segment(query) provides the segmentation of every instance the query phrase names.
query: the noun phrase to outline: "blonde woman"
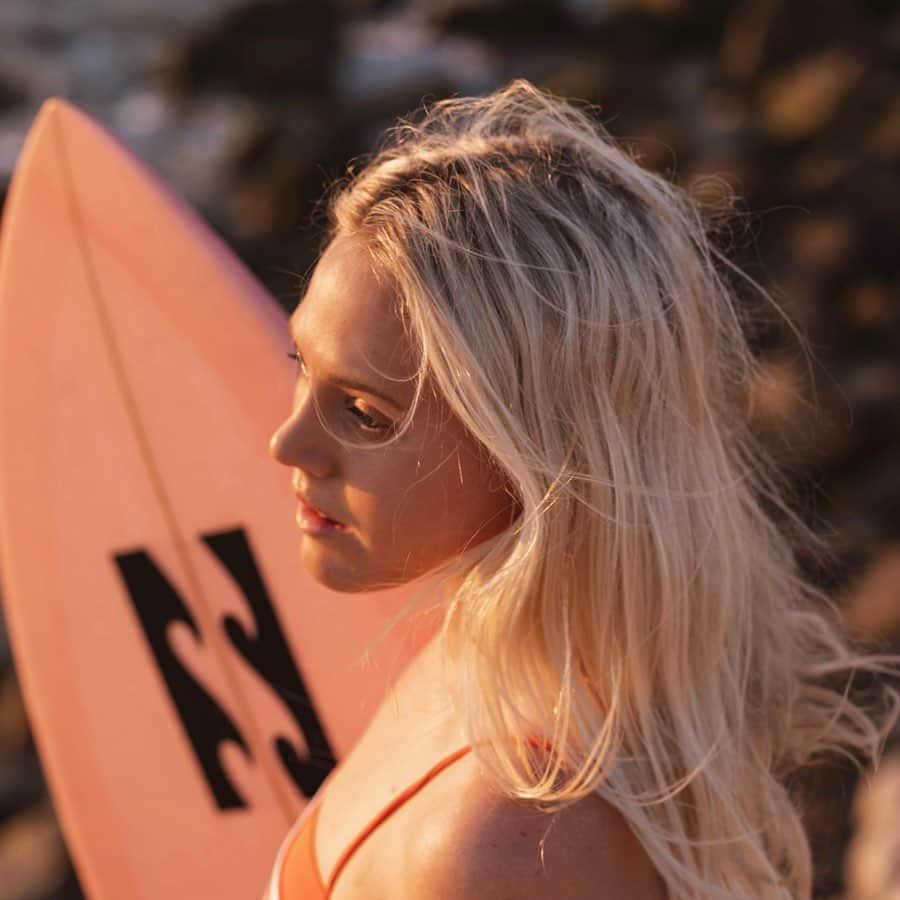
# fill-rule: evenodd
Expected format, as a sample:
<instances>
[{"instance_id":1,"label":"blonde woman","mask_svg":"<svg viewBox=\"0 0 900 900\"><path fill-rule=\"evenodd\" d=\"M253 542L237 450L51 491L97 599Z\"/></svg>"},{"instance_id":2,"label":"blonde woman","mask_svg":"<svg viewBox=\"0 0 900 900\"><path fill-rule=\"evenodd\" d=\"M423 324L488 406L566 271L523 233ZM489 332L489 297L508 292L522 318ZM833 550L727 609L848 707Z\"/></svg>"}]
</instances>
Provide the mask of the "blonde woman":
<instances>
[{"instance_id":1,"label":"blonde woman","mask_svg":"<svg viewBox=\"0 0 900 900\"><path fill-rule=\"evenodd\" d=\"M874 756L887 725L854 705L840 690L853 668L875 664L854 656L823 612L823 599L799 576L788 545L764 510L780 504L777 481L748 436L744 414L753 365L738 314L696 210L681 192L618 149L587 113L520 80L485 98L446 100L392 130L382 151L332 193L330 238L290 324L299 368L294 407L270 442L274 457L294 471L303 566L324 585L352 593L430 577L443 626L398 682L360 741L330 777L281 848L268 891L272 900L514 900L607 900L808 898L811 892L810 849L784 779L811 757L834 748ZM836 692L821 679L844 672Z\"/></svg>"}]
</instances>

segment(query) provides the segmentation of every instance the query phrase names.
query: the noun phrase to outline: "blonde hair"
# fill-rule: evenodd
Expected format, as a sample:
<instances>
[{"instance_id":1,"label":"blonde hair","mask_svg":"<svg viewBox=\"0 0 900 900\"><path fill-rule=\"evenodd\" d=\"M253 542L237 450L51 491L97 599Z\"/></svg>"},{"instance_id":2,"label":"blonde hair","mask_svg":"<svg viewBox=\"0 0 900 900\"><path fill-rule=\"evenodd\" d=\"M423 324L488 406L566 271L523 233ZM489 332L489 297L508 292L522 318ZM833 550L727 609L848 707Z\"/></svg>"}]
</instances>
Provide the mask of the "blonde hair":
<instances>
[{"instance_id":1,"label":"blonde hair","mask_svg":"<svg viewBox=\"0 0 900 900\"><path fill-rule=\"evenodd\" d=\"M813 538L783 500L784 486L747 428L747 397L757 364L748 346L738 309L698 211L681 190L642 167L615 144L587 112L518 80L487 97L444 100L391 130L384 147L331 197L332 234L362 235L376 271L389 279L420 358L419 387L433 385L506 479L522 510L513 526L458 559L464 577L446 613L443 636L468 734L493 782L506 793L555 809L595 791L621 811L676 898L808 898L812 881L808 842L784 781L793 770L827 750L875 757L893 712L871 714L825 683L829 674L878 667L878 660L854 655L831 616L825 597L801 577L789 542L771 517L774 510L798 534ZM552 748L541 753L523 739L539 733Z\"/></svg>"}]
</instances>

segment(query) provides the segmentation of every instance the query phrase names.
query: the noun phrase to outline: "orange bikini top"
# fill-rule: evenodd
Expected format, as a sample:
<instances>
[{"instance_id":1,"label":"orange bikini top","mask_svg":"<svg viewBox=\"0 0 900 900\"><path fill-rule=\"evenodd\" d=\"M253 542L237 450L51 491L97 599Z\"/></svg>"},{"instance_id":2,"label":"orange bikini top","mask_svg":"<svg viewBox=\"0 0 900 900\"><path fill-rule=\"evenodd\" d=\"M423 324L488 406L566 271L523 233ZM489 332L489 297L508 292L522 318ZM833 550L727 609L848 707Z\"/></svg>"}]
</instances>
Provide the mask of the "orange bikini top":
<instances>
[{"instance_id":1,"label":"orange bikini top","mask_svg":"<svg viewBox=\"0 0 900 900\"><path fill-rule=\"evenodd\" d=\"M268 892L263 900L328 900L337 877L360 845L378 826L441 771L469 752L471 747L465 746L444 757L404 790L398 793L356 836L343 851L326 882L320 873L315 855L315 835L319 809L324 791L324 784L286 838L276 860Z\"/></svg>"}]
</instances>

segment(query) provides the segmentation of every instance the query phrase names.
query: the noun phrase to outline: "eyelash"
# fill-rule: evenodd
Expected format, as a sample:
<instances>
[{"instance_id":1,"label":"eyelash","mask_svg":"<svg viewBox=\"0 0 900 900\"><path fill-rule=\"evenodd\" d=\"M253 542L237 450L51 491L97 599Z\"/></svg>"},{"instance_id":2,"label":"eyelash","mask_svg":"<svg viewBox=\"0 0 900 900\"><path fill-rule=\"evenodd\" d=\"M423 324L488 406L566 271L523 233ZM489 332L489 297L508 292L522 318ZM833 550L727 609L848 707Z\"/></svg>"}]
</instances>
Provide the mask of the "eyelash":
<instances>
[{"instance_id":1,"label":"eyelash","mask_svg":"<svg viewBox=\"0 0 900 900\"><path fill-rule=\"evenodd\" d=\"M305 364L298 352L287 352L286 354L290 359L294 360L298 367L301 372L305 374Z\"/></svg>"},{"instance_id":2,"label":"eyelash","mask_svg":"<svg viewBox=\"0 0 900 900\"><path fill-rule=\"evenodd\" d=\"M363 431L372 434L385 432L388 427L363 411L357 407L350 404L346 408L357 420ZM304 361L298 352L287 352L286 355L296 363L301 374L306 374L306 369Z\"/></svg>"}]
</instances>

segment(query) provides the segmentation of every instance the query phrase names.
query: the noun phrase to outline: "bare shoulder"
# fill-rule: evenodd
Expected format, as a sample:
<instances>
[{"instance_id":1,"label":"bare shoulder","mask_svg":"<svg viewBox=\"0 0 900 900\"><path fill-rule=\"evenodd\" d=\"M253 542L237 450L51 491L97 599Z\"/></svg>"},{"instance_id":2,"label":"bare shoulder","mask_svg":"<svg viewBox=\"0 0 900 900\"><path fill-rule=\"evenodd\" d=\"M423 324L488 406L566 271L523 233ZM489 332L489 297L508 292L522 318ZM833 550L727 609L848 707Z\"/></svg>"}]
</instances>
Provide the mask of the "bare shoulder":
<instances>
[{"instance_id":1,"label":"bare shoulder","mask_svg":"<svg viewBox=\"0 0 900 900\"><path fill-rule=\"evenodd\" d=\"M616 900L665 900L666 892L647 855L619 813L598 796L587 797L554 814L540 812L524 802L507 799L492 792L474 766L468 766L464 783L458 785L451 802L441 804L421 825L409 847L406 885L408 898L439 897L443 900Z\"/></svg>"}]
</instances>

